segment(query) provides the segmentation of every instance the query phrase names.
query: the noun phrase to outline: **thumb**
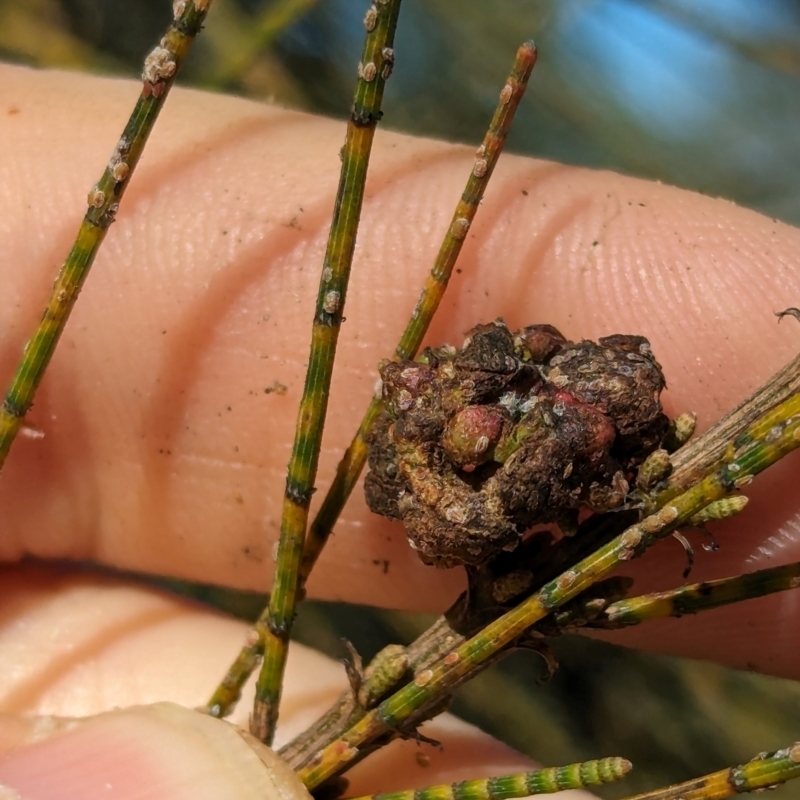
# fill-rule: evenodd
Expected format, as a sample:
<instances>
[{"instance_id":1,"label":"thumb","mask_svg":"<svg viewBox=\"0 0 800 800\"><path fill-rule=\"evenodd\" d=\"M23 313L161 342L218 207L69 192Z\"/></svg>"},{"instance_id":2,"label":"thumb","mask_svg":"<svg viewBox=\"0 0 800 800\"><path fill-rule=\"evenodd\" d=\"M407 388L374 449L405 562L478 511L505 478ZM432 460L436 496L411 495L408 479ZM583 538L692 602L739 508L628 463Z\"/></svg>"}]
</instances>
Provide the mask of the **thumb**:
<instances>
[{"instance_id":1,"label":"thumb","mask_svg":"<svg viewBox=\"0 0 800 800\"><path fill-rule=\"evenodd\" d=\"M232 725L170 702L117 710L81 720L56 720L48 729L43 740L41 720L26 729L16 720L0 720L0 743L11 748L0 754L0 798L19 800L92 800L99 798L119 800L157 798L161 800L201 800L224 797L233 800L307 800L309 794L294 773L270 749Z\"/></svg>"}]
</instances>

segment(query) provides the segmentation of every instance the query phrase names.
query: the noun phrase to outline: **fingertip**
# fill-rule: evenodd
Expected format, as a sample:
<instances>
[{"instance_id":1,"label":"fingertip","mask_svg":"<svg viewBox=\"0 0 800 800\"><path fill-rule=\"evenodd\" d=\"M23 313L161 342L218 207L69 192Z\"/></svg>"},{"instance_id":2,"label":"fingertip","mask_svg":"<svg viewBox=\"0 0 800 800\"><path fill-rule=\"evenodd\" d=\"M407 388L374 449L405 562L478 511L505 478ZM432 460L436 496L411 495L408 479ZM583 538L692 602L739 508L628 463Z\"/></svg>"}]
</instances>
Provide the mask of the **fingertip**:
<instances>
[{"instance_id":1,"label":"fingertip","mask_svg":"<svg viewBox=\"0 0 800 800\"><path fill-rule=\"evenodd\" d=\"M0 756L0 797L4 788L9 796L21 800L90 800L97 798L120 800L158 798L165 800L210 800L223 797L233 800L261 800L278 797L293 800L306 800L309 796L299 779L274 753L230 724L173 704L160 703L109 712L78 722L68 730L27 746L13 749Z\"/></svg>"}]
</instances>

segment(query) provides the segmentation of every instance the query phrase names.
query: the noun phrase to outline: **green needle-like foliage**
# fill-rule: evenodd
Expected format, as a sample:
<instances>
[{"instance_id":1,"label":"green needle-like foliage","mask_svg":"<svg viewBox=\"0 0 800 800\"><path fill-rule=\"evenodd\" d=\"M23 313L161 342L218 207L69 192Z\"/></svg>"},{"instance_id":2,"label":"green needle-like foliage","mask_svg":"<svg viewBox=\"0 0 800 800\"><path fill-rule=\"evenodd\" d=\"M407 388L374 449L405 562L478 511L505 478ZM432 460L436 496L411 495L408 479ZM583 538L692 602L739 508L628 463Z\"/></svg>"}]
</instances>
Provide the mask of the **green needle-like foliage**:
<instances>
[{"instance_id":1,"label":"green needle-like foliage","mask_svg":"<svg viewBox=\"0 0 800 800\"><path fill-rule=\"evenodd\" d=\"M32 404L36 392L97 253L116 214L122 197L179 68L206 16L211 0L180 0L174 4L174 18L159 44L146 58L142 78L144 87L102 177L89 191L87 210L71 250L61 268L39 325L25 347L23 357L13 377L0 410L0 470L25 416Z\"/></svg>"},{"instance_id":2,"label":"green needle-like foliage","mask_svg":"<svg viewBox=\"0 0 800 800\"><path fill-rule=\"evenodd\" d=\"M426 280L413 314L394 353L396 360L412 358L416 353L445 291L465 238L503 148L511 124L536 60L536 50L532 43L526 43L517 52L513 66L501 93L499 102L460 200L456 208L431 272ZM300 565L300 593L357 481L366 459L368 434L382 407L380 397L372 400L353 439L338 466L334 480L308 532ZM209 702L209 711L216 716L225 716L239 698L242 686L257 665L263 646L264 619L257 623L250 640L244 646Z\"/></svg>"},{"instance_id":3,"label":"green needle-like foliage","mask_svg":"<svg viewBox=\"0 0 800 800\"><path fill-rule=\"evenodd\" d=\"M485 779L471 780L433 786L422 789L385 793L358 798L354 800L506 800L540 794L547 794L572 789L579 789L614 782L625 776L631 769L631 762L616 756L569 765Z\"/></svg>"},{"instance_id":4,"label":"green needle-like foliage","mask_svg":"<svg viewBox=\"0 0 800 800\"><path fill-rule=\"evenodd\" d=\"M759 418L738 437L724 458L724 462L683 493L668 500L659 510L631 527L557 578L545 584L541 589L515 608L488 625L478 634L461 645L435 666L416 675L414 681L395 693L353 726L340 740L325 748L313 765L300 770L299 775L310 789L336 773L356 757L359 747L388 731L396 729L421 709L428 707L440 697L468 678L471 673L521 636L528 628L606 576L622 563L639 555L658 540L665 537L710 503L751 482L753 477L800 445L800 395L794 395Z\"/></svg>"},{"instance_id":5,"label":"green needle-like foliage","mask_svg":"<svg viewBox=\"0 0 800 800\"><path fill-rule=\"evenodd\" d=\"M700 583L691 584L668 591L648 594L615 602L605 609L599 626L606 628L626 627L650 620L668 617L679 617L782 591L799 588L800 584L800 561L790 564L768 568L751 573Z\"/></svg>"},{"instance_id":6,"label":"green needle-like foliage","mask_svg":"<svg viewBox=\"0 0 800 800\"><path fill-rule=\"evenodd\" d=\"M782 783L800 777L800 743L796 743L789 747L769 754L758 756L745 764L717 772L663 789L636 795L625 800L719 800L738 794L774 788Z\"/></svg>"},{"instance_id":7,"label":"green needle-like foliage","mask_svg":"<svg viewBox=\"0 0 800 800\"><path fill-rule=\"evenodd\" d=\"M289 637L298 595L298 570L303 549L310 501L314 487L337 341L341 324L374 133L380 116L384 87L394 65L393 41L401 0L382 0L368 10L364 20L367 35L359 70L359 79L343 149L341 174L324 261L313 323L311 349L293 448L288 470L276 567L268 611L263 629L264 653L251 722L251 732L264 742L271 743L276 725ZM211 707L218 705L212 698Z\"/></svg>"},{"instance_id":8,"label":"green needle-like foliage","mask_svg":"<svg viewBox=\"0 0 800 800\"><path fill-rule=\"evenodd\" d=\"M645 518L574 564L510 611L492 620L473 638L453 634L445 617L409 647L390 646L363 671L356 653L349 671L352 691L341 700L339 732L309 740L317 744L297 773L312 789L395 736L411 733L417 724L441 711L450 693L547 617L548 632L558 632L578 619L572 604L601 602L588 625L620 627L663 617L692 613L800 586L800 563L624 600L608 581L596 587L619 564L637 556L682 525L696 525L735 514L746 500L733 492L749 484L755 475L800 445L800 397L795 366L788 367L786 391L793 394L763 414L773 403L749 401L753 415L746 424L734 415L729 422L744 433L717 438L721 450L712 452L701 439L671 460L676 474L651 493L646 481L638 488ZM314 486L336 346L342 319L374 131L380 117L383 89L394 64L393 41L401 0L375 0L364 20L367 38L359 68L359 80L342 155L342 170L314 316L309 364L286 486L275 577L270 604L252 630L250 638L208 706L211 714L222 716L238 698L241 686L264 655L252 721L253 734L270 743L275 729L292 620L305 583L364 465L368 433L382 406L375 397L337 471L336 478L306 538L309 502ZM0 410L0 469L30 406L63 329L186 52L205 19L211 0L175 0L171 27L145 61L142 93L101 179L89 192L89 206L73 247L61 269L41 322L29 343ZM398 359L414 358L440 300L499 155L537 55L532 44L521 47L430 275L394 355ZM379 800L495 800L589 786L620 779L631 767L624 758L609 758L558 768L379 795ZM800 743L780 751L756 757L751 762L628 800L710 800L771 787L800 775ZM316 0L285 0L271 8L255 38L269 38L281 23ZM550 576L565 568L555 560Z\"/></svg>"},{"instance_id":9,"label":"green needle-like foliage","mask_svg":"<svg viewBox=\"0 0 800 800\"><path fill-rule=\"evenodd\" d=\"M240 24L243 35L237 38L235 45L224 48L225 60L217 69L213 81L216 87L231 87L240 84L243 76L253 65L259 55L268 51L275 39L301 17L317 4L318 0L278 0L265 6L253 19L241 20ZM229 13L235 8L231 5Z\"/></svg>"},{"instance_id":10,"label":"green needle-like foliage","mask_svg":"<svg viewBox=\"0 0 800 800\"><path fill-rule=\"evenodd\" d=\"M395 350L394 357L399 361L410 359L416 355L445 291L465 239L502 150L517 108L524 93L537 56L534 44L529 42L519 48L512 69L500 94L499 102L481 146L461 198L454 213L431 272L427 278L411 317ZM300 567L301 586L305 583L358 479L367 457L367 437L382 408L382 402L379 396L372 400L354 437L337 468L334 480L309 530Z\"/></svg>"}]
</instances>

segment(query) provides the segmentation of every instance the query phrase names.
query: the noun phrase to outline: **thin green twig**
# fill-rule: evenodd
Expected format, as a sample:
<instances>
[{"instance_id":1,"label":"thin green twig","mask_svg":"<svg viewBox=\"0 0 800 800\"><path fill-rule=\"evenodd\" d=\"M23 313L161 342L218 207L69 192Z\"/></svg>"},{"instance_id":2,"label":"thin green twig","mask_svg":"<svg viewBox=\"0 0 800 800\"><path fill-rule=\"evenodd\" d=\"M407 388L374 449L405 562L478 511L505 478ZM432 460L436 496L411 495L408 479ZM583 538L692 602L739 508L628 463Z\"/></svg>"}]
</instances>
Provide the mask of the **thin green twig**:
<instances>
[{"instance_id":1,"label":"thin green twig","mask_svg":"<svg viewBox=\"0 0 800 800\"><path fill-rule=\"evenodd\" d=\"M538 630L549 636L584 627L614 629L666 617L698 613L732 603L781 591L800 588L800 562L793 564L770 568L746 575L689 585L671 591L612 601L627 590L631 581L627 579L611 578L595 585L592 590L560 608L551 618L552 624ZM280 755L296 769L309 763L312 753L335 740L377 703L356 701L350 690L339 697L335 705L307 731L280 750ZM446 618L441 618L409 647L389 646L404 654L402 674L397 674L396 689L403 683L402 676L408 672L417 673L431 666L464 640L447 622Z\"/></svg>"},{"instance_id":2,"label":"thin green twig","mask_svg":"<svg viewBox=\"0 0 800 800\"><path fill-rule=\"evenodd\" d=\"M678 617L714 609L729 604L782 591L800 588L800 562L738 576L683 586L669 591L625 598L632 581L625 578L607 578L560 608L536 627L541 635L550 636L584 628L616 629L670 616ZM342 694L328 712L307 731L282 748L279 754L297 770L310 762L314 753L337 739L378 703L357 701L351 689ZM396 670L394 683L385 689L398 689L406 682L404 675L418 673L432 666L467 639L452 627L447 619L458 619L463 626L463 595L450 610L410 645L404 648L392 646L403 653L402 669ZM744 507L747 497L735 495L712 503L690 519L706 522L728 516ZM361 756L368 752L362 747Z\"/></svg>"},{"instance_id":3,"label":"thin green twig","mask_svg":"<svg viewBox=\"0 0 800 800\"><path fill-rule=\"evenodd\" d=\"M772 753L760 755L745 764L720 771L676 785L626 798L626 800L719 800L739 794L773 788L788 781L800 777L800 743L795 743L789 747Z\"/></svg>"},{"instance_id":4,"label":"thin green twig","mask_svg":"<svg viewBox=\"0 0 800 800\"><path fill-rule=\"evenodd\" d=\"M430 669L417 673L414 680L383 702L346 732L340 739L324 749L314 762L297 773L308 787L314 788L358 757L359 747L396 728L469 677L471 673L512 643L537 622L606 576L620 564L641 554L651 545L685 523L708 504L751 482L754 476L800 445L800 395L794 395L758 419L737 438L724 464L642 521L632 526L557 578L547 583L536 593L456 649Z\"/></svg>"},{"instance_id":5,"label":"thin green twig","mask_svg":"<svg viewBox=\"0 0 800 800\"><path fill-rule=\"evenodd\" d=\"M401 0L384 0L370 7L365 18L367 34L359 70L359 78L342 154L342 168L320 283L313 324L309 362L286 484L276 566L269 606L263 629L264 653L251 720L251 732L264 742L271 743L276 724L289 637L298 594L298 568L303 549L310 499L313 492L337 341L341 324L374 133L380 116L384 87L394 64L393 41ZM220 706L215 695L210 704L214 708Z\"/></svg>"},{"instance_id":6,"label":"thin green twig","mask_svg":"<svg viewBox=\"0 0 800 800\"><path fill-rule=\"evenodd\" d=\"M508 130L525 89L536 59L536 51L532 43L527 43L518 50L513 67L501 93L498 105L444 239L431 272L426 280L413 314L394 353L396 360L412 358L418 349L443 295L467 233L504 145ZM334 480L308 532L300 565L300 592L330 534L334 524L351 493L365 462L367 451L366 437L383 406L379 397L371 401L357 432L339 464ZM263 646L264 620L260 620L253 629L248 639L209 702L209 712L216 716L225 716L239 699L242 686L257 665Z\"/></svg>"},{"instance_id":7,"label":"thin green twig","mask_svg":"<svg viewBox=\"0 0 800 800\"><path fill-rule=\"evenodd\" d=\"M470 780L432 786L421 789L384 793L356 798L353 800L509 800L528 796L553 793L571 789L580 789L618 781L628 773L632 766L628 760L617 757L610 757L570 765L484 779Z\"/></svg>"},{"instance_id":8,"label":"thin green twig","mask_svg":"<svg viewBox=\"0 0 800 800\"><path fill-rule=\"evenodd\" d=\"M744 430L758 419L764 418L764 409L771 409L800 392L800 354L779 370L752 394L726 414L704 433L691 439L671 455L673 470L669 477L665 491L645 499L645 510L657 507L669 497L679 494L706 474L710 468L722 462L738 432Z\"/></svg>"},{"instance_id":9,"label":"thin green twig","mask_svg":"<svg viewBox=\"0 0 800 800\"><path fill-rule=\"evenodd\" d=\"M508 132L536 61L537 53L533 42L527 42L518 49L512 69L500 93L499 101L484 139L479 149L465 188L448 227L431 272L427 278L411 317L394 352L394 359L400 361L414 358L443 296L467 234L476 214L487 185L504 146ZM315 518L310 525L300 567L301 586L305 583L358 479L367 457L367 437L383 406L379 394L371 402L353 439L338 466L334 480Z\"/></svg>"},{"instance_id":10,"label":"thin green twig","mask_svg":"<svg viewBox=\"0 0 800 800\"><path fill-rule=\"evenodd\" d=\"M543 558L534 541L529 539L530 553L518 552L513 563L540 576L540 585L563 572L594 550L610 541L627 526L622 515L611 514L584 523L578 536L563 539ZM619 600L621 612L627 608L625 598L631 583L619 577L599 582L535 626L541 635L552 636L580 626L614 627L603 614ZM761 575L737 577L724 582L698 585L693 596L692 587L676 591L678 598L673 610L677 613L690 613L734 601L738 593L755 596L795 587L790 567L766 571ZM470 616L466 603L469 595L462 595L450 610L405 650L408 674L418 674L430 668L461 645L478 626L467 622ZM324 716L306 733L285 746L280 753L297 771L311 764L318 751L338 740L375 705L355 703L352 692L345 692ZM729 443L740 439L739 434L757 420L748 400L704 435L708 448L717 455L706 462L706 474L719 467ZM747 505L746 495L734 494L713 501L688 519L691 526L701 525L737 514ZM797 359L753 393L769 409L777 399L785 400L786 373L791 375L800 365ZM670 593L652 599L653 614L658 615L668 601ZM503 610L499 605L491 615L483 615L480 627L499 617ZM492 586L493 572L481 577L474 575L473 580ZM766 438L769 442L781 428L782 422L768 428ZM359 758L363 758L378 745L371 744L360 747ZM414 717L414 725L433 715L427 710ZM639 493L639 499L650 507L651 495ZM399 690L408 680L400 675L394 688ZM698 478L703 475L695 465L694 473ZM450 623L458 619L458 632ZM771 424L774 420L771 413L765 417ZM650 598L641 600L649 608Z\"/></svg>"},{"instance_id":11,"label":"thin green twig","mask_svg":"<svg viewBox=\"0 0 800 800\"><path fill-rule=\"evenodd\" d=\"M52 293L38 327L25 347L23 356L0 408L0 470L26 414L32 405L35 394L56 347L67 320L110 225L114 219L124 192L178 71L196 34L200 31L212 0L176 0L173 6L174 17L164 37L145 59L142 92L102 176L88 193L88 208L73 245L55 281Z\"/></svg>"},{"instance_id":12,"label":"thin green twig","mask_svg":"<svg viewBox=\"0 0 800 800\"><path fill-rule=\"evenodd\" d=\"M683 586L672 590L628 598L610 604L598 620L589 623L591 627L621 628L660 618L685 616L782 591L800 588L800 561L789 564L765 569L746 574Z\"/></svg>"}]
</instances>

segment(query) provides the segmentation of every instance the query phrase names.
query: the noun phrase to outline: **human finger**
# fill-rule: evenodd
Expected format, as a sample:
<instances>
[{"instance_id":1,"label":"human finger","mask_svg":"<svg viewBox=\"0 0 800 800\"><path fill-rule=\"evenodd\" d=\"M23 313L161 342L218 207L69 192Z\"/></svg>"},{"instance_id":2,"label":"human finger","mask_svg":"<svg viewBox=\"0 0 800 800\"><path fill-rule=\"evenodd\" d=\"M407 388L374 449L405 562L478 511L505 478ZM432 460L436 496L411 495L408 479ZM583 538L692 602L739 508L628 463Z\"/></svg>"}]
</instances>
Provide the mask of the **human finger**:
<instances>
[{"instance_id":1,"label":"human finger","mask_svg":"<svg viewBox=\"0 0 800 800\"><path fill-rule=\"evenodd\" d=\"M0 665L6 678L0 696L0 784L16 789L22 798L87 797L109 783L123 797L258 797L266 779L260 763L226 726L216 727L209 718L187 710L204 704L246 635L248 625L143 585L96 574L28 565L3 569L0 589ZM352 770L350 795L417 787L433 783L530 769L530 761L472 727L446 715L425 726L425 733L444 743L441 749L424 746L424 760L417 758L421 745L399 742ZM348 685L343 666L308 648L293 643L289 655L276 746L282 746L321 716ZM251 679L231 720L246 729L254 691Z\"/></svg>"},{"instance_id":2,"label":"human finger","mask_svg":"<svg viewBox=\"0 0 800 800\"><path fill-rule=\"evenodd\" d=\"M335 163L342 132L336 123L222 97L177 91L167 108L55 357L29 420L46 434L42 440L17 441L0 483L0 505L5 511L1 555L90 558L120 567L251 589L267 587L315 292L337 177ZM574 339L620 332L648 335L670 383L665 402L671 412L695 409L704 428L793 355L798 334L772 315L799 294L800 231L728 203L628 177L505 156L465 247L460 267L430 334L430 342L457 341L471 325L503 315L512 327L546 320ZM97 152L110 151L138 89L132 84L8 69L4 151L17 154L4 189L3 280L6 291L0 362L9 374L84 208L83 193L98 173ZM377 143L334 382L318 484L323 489L374 387L375 365L392 347L414 303L473 159L469 149L382 132ZM430 574L407 548L401 526L370 516L356 492L308 587L316 596L427 610L446 607L462 584L458 572ZM711 577L797 557L797 458L789 458L752 487L750 508L738 519L720 528L721 553L700 559L694 576ZM799 656L784 644L796 619L793 601L783 596L729 612L716 612L714 656L740 664L748 650L756 667L783 674L800 674ZM682 554L663 545L636 570L641 588L679 582ZM644 626L637 643L706 655L705 616L697 629L683 621L674 636L655 636ZM765 617L769 620L744 642L731 631Z\"/></svg>"}]
</instances>

